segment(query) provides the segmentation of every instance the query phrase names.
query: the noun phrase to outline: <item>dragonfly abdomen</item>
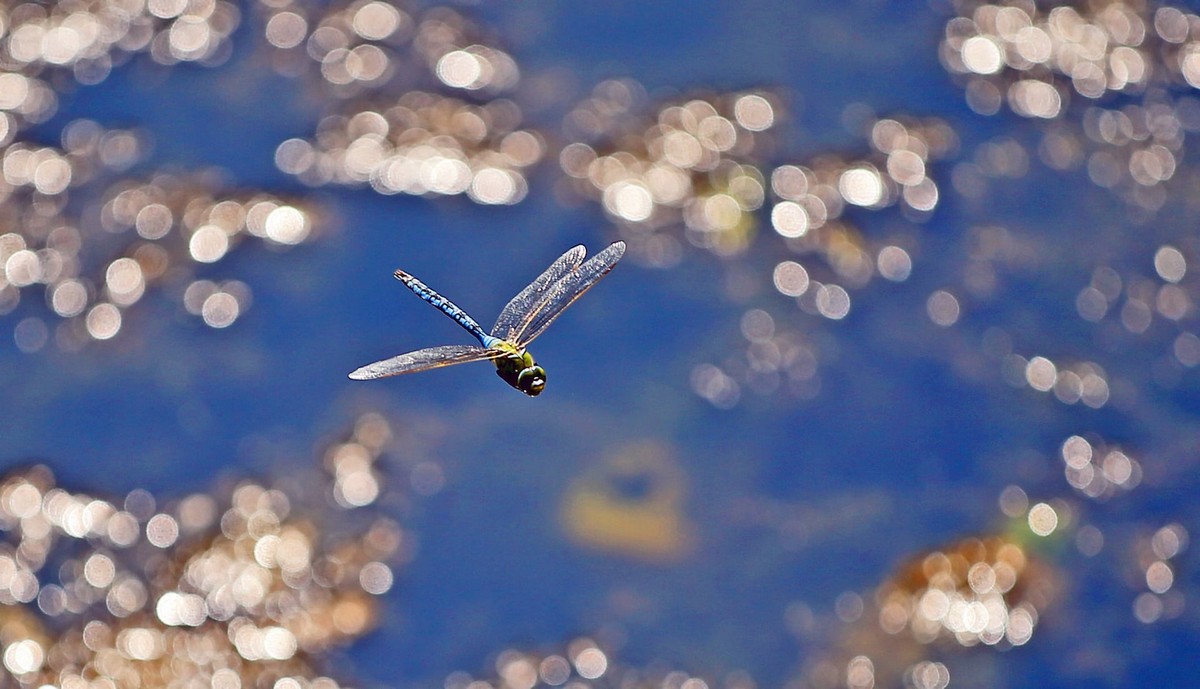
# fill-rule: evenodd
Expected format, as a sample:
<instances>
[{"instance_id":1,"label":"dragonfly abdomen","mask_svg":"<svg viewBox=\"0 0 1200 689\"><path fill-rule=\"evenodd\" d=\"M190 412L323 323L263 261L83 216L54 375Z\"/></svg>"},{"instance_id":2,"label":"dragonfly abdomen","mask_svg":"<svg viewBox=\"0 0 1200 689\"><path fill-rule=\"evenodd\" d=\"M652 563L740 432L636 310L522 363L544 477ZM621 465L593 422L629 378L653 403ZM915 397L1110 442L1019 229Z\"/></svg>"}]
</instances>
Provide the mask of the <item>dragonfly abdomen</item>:
<instances>
[{"instance_id":1,"label":"dragonfly abdomen","mask_svg":"<svg viewBox=\"0 0 1200 689\"><path fill-rule=\"evenodd\" d=\"M463 310L451 301L410 274L398 268L393 275L420 298L440 310L478 339L486 348L495 339L486 334L480 325Z\"/></svg>"}]
</instances>

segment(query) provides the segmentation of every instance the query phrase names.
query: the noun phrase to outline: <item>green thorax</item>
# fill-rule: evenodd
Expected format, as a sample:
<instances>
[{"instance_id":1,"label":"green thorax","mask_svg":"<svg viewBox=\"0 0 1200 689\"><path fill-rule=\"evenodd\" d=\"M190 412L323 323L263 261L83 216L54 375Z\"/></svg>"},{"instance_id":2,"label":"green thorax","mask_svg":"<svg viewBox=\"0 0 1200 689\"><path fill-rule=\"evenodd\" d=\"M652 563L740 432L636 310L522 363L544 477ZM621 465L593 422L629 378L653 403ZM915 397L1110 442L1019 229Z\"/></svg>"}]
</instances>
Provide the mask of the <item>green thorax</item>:
<instances>
[{"instance_id":1,"label":"green thorax","mask_svg":"<svg viewBox=\"0 0 1200 689\"><path fill-rule=\"evenodd\" d=\"M498 350L505 352L503 356L493 359L498 375L511 386L530 396L537 396L544 388L546 381L546 375L544 369L537 365L531 354L525 349L519 348L507 340L498 340L490 344L489 349Z\"/></svg>"}]
</instances>

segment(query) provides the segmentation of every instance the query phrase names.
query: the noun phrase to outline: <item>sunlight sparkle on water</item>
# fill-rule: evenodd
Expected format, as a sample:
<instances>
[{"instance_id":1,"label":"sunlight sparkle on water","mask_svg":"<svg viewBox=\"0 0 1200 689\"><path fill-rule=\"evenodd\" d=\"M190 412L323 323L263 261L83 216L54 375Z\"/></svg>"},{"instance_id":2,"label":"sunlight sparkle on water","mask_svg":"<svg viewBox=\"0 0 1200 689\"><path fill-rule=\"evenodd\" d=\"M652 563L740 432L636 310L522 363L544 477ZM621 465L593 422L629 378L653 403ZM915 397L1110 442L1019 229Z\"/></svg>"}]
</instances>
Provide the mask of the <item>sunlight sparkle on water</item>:
<instances>
[{"instance_id":1,"label":"sunlight sparkle on water","mask_svg":"<svg viewBox=\"0 0 1200 689\"><path fill-rule=\"evenodd\" d=\"M107 131L90 121L78 120L67 124L61 137L68 156L50 148L9 147L5 152L4 173L18 184L34 183L40 193L67 197L73 189L52 187L50 180L60 175L44 165L55 160L88 172L79 176L81 182L104 200L98 209L83 209L99 216L78 218L59 209L52 215L39 210L18 232L0 236L0 265L3 269L0 296L9 289L16 300L27 289L44 290L49 308L63 320L53 328L43 322L43 336L28 323L14 334L22 351L33 352L51 340L63 350L76 351L89 341L115 338L125 322L122 314L158 288L172 266L182 269L171 276L185 275L193 264L219 262L241 242L257 204L245 211L238 199L214 197L215 190L196 180L159 173L149 182L128 181L113 186L112 174L142 154L138 136L127 132ZM312 212L302 207L273 204L280 214L275 241L291 245L307 239L312 229ZM16 213L30 199L10 195L0 204ZM107 233L82 233L75 227L79 222L99 224ZM115 254L115 258L96 264L94 256ZM256 194L259 202L271 198Z\"/></svg>"},{"instance_id":2,"label":"sunlight sparkle on water","mask_svg":"<svg viewBox=\"0 0 1200 689\"><path fill-rule=\"evenodd\" d=\"M963 83L967 104L980 115L996 115L1004 101L1020 117L1065 121L1065 125L1045 130L1042 155L1056 170L1077 167L1085 156L1088 174L1098 186L1111 189L1134 206L1155 210L1165 201L1163 193L1148 191L1174 177L1186 135L1195 130L1190 113L1194 104L1187 92L1200 84L1200 61L1197 57L1196 15L1171 6L1152 7L1122 0L1087 7L1002 4L975 0L957 5L960 15L947 21L940 53L942 64ZM1110 97L1118 92L1128 99L1119 107L1111 105ZM1067 114L1083 110L1082 128ZM1153 82L1172 85L1159 91L1147 87Z\"/></svg>"},{"instance_id":3,"label":"sunlight sparkle on water","mask_svg":"<svg viewBox=\"0 0 1200 689\"><path fill-rule=\"evenodd\" d=\"M277 489L245 480L223 498L198 494L162 506L146 491L131 491L121 511L111 502L61 490L45 466L7 474L0 483L0 521L21 540L21 560L0 554L0 596L24 622L10 626L3 662L9 673L33 687L61 681L66 687L85 677L149 687L161 679L155 660L172 655L171 675L220 689L258 683L282 673L309 681L319 677L315 664L323 649L361 635L370 627L375 614L374 597L391 589L394 575L389 561L401 539L401 527L377 515L367 525L325 533L326 523L340 520L323 504L299 504ZM373 447L367 456L374 461L391 430L381 429L382 417L367 414L346 442ZM169 654L169 648L206 648L204 656ZM338 683L323 677L321 687L337 689ZM46 658L73 658L69 667ZM340 459L330 467L336 475Z\"/></svg>"}]
</instances>

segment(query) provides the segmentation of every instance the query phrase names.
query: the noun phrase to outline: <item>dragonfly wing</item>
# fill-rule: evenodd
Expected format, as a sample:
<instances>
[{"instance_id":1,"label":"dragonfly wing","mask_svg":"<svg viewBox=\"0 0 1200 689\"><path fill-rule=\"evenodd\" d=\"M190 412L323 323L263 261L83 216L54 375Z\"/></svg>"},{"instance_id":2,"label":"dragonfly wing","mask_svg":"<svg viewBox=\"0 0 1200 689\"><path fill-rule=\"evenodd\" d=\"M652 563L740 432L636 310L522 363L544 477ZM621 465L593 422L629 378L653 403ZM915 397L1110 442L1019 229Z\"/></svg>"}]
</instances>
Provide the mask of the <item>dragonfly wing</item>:
<instances>
[{"instance_id":1,"label":"dragonfly wing","mask_svg":"<svg viewBox=\"0 0 1200 689\"><path fill-rule=\"evenodd\" d=\"M537 337L569 306L602 278L610 272L625 252L625 243L618 241L594 256L576 269L568 273L546 291L544 297L525 316L514 332L511 341L523 348Z\"/></svg>"},{"instance_id":2,"label":"dragonfly wing","mask_svg":"<svg viewBox=\"0 0 1200 689\"><path fill-rule=\"evenodd\" d=\"M358 369L349 374L350 378L356 380L367 380L421 371L451 365L491 359L501 356L503 352L472 345L445 345L418 350L369 364Z\"/></svg>"},{"instance_id":3,"label":"dragonfly wing","mask_svg":"<svg viewBox=\"0 0 1200 689\"><path fill-rule=\"evenodd\" d=\"M566 275L577 268L582 262L586 252L584 246L580 245L570 249L551 264L543 273L509 301L500 314L490 333L495 337L511 341L516 332L531 311L535 310L544 294Z\"/></svg>"}]
</instances>

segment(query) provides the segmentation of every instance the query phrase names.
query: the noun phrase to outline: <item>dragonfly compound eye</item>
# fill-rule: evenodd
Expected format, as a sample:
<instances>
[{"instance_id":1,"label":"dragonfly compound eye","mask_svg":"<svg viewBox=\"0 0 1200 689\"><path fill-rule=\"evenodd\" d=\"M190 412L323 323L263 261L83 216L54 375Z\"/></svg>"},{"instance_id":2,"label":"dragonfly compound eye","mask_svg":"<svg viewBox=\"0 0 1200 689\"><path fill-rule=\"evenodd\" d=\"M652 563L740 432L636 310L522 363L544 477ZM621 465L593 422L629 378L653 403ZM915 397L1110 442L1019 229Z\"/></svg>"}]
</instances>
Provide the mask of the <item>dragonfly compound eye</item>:
<instances>
[{"instance_id":1,"label":"dragonfly compound eye","mask_svg":"<svg viewBox=\"0 0 1200 689\"><path fill-rule=\"evenodd\" d=\"M544 369L539 366L533 366L522 370L518 376L517 383L518 389L530 396L536 396L544 389L546 382L546 375Z\"/></svg>"}]
</instances>

